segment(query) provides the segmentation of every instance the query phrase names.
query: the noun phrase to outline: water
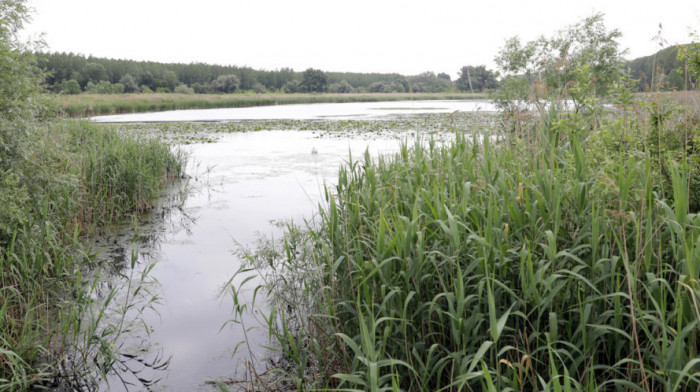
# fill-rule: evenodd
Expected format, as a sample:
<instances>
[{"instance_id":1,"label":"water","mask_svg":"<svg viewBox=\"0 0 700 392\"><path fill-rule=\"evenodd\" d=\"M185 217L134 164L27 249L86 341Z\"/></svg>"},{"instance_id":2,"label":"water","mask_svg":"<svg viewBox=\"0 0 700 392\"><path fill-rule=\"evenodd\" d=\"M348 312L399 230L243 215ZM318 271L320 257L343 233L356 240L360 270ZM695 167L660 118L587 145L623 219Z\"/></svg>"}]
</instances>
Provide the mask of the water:
<instances>
[{"instance_id":1,"label":"water","mask_svg":"<svg viewBox=\"0 0 700 392\"><path fill-rule=\"evenodd\" d=\"M102 122L183 122L206 121L259 120L294 119L316 120L331 119L369 119L392 115L397 115L429 113L450 113L458 110L464 112L486 111L491 112L496 111L495 105L489 101L459 101L455 100L447 101L404 101L345 103L285 105L242 108L195 110L182 110L148 113L113 115L92 117L91 121Z\"/></svg>"},{"instance_id":2,"label":"water","mask_svg":"<svg viewBox=\"0 0 700 392\"><path fill-rule=\"evenodd\" d=\"M323 197L323 184L335 181L338 167L348 159L349 152L359 159L367 148L373 156L397 151L401 138L363 134L319 137L320 133L305 131L260 131L225 135L215 143L194 144L186 147L191 155L187 197L181 202L156 212L157 227L151 229L155 233L141 240L138 269L155 262L155 266L148 276L158 281L149 288L160 297L159 303L148 309L141 316L151 332L132 333L122 340L124 355L121 371L111 375L108 386L102 384L101 390L144 390L147 384L149 390L192 391L214 389L206 381L246 377L245 364L254 354L255 366L264 370L266 353L262 346L268 344L266 331L262 329L247 331L249 345L240 345L234 356L235 346L245 338L243 329L259 325L259 314L249 314L243 319L245 326L225 323L233 317L231 296L217 297L225 283L241 266L240 247L250 247L261 235L277 236L281 233L270 222L276 220L310 218ZM128 252L133 246L124 243L124 238L105 240L116 245L110 248L128 264ZM243 292L244 301L251 299L251 292ZM125 388L122 381L133 384Z\"/></svg>"}]
</instances>

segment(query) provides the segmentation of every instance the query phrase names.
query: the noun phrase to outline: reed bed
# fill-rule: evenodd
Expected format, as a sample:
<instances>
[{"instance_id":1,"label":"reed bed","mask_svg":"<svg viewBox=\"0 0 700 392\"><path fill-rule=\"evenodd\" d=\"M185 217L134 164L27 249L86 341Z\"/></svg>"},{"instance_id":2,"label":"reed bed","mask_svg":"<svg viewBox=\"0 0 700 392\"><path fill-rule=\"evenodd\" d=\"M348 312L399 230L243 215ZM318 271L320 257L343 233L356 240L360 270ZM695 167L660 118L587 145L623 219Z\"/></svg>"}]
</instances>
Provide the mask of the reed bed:
<instances>
[{"instance_id":1,"label":"reed bed","mask_svg":"<svg viewBox=\"0 0 700 392\"><path fill-rule=\"evenodd\" d=\"M54 106L57 114L72 117L88 117L98 115L192 109L230 108L275 105L290 104L367 102L390 101L421 100L474 99L485 99L485 94L442 93L428 94L407 94L391 93L383 94L379 93L373 94L261 94L243 93L239 94L122 94L103 95L97 94L63 95L56 96Z\"/></svg>"},{"instance_id":2,"label":"reed bed","mask_svg":"<svg viewBox=\"0 0 700 392\"><path fill-rule=\"evenodd\" d=\"M87 236L129 215L147 211L159 194L164 182L181 176L185 157L156 140L132 138L93 124L72 121L32 125L26 140L22 141L21 157L4 166L0 175L0 200L3 204L0 222L0 391L22 391L49 385L57 379L59 368L66 370L66 361L72 361L71 370L84 371L91 361L100 361L99 357L86 354L99 352L108 356L115 348L106 344L109 328L90 328L83 321L83 310L92 308L90 279L86 277L92 258L84 245ZM82 354L75 351L80 341L89 343L81 345ZM74 361L82 355L85 360L81 365Z\"/></svg>"},{"instance_id":3,"label":"reed bed","mask_svg":"<svg viewBox=\"0 0 700 392\"><path fill-rule=\"evenodd\" d=\"M612 114L594 99L577 111L562 110L554 101L530 113L515 113L489 134L467 130L447 144L419 140L405 144L395 156L353 161L341 169L336 186L327 188L326 201L313 221L303 226L288 224L282 241L262 243L257 252L249 253L249 266L263 271L273 310L265 318L282 358L277 374L256 387L305 390L428 391L700 391L700 304L700 237L699 192L691 192L698 177L699 108L657 101L638 102L623 94Z\"/></svg>"}]
</instances>

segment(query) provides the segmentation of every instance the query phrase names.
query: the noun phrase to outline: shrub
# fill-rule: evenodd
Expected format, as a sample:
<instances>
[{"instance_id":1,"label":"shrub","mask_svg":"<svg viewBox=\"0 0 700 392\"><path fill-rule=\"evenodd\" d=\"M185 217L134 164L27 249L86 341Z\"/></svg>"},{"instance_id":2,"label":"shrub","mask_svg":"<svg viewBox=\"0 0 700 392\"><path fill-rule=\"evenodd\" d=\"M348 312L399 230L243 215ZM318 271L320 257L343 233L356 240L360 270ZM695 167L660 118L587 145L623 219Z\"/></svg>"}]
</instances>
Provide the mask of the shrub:
<instances>
[{"instance_id":1,"label":"shrub","mask_svg":"<svg viewBox=\"0 0 700 392\"><path fill-rule=\"evenodd\" d=\"M72 79L65 81L60 85L59 92L65 94L73 95L80 94L82 91L79 84L76 80Z\"/></svg>"},{"instance_id":2,"label":"shrub","mask_svg":"<svg viewBox=\"0 0 700 392\"><path fill-rule=\"evenodd\" d=\"M327 76L323 71L311 68L310 68L303 72L302 77L303 78L300 87L303 92L323 92L327 90L328 85Z\"/></svg>"},{"instance_id":3,"label":"shrub","mask_svg":"<svg viewBox=\"0 0 700 392\"><path fill-rule=\"evenodd\" d=\"M125 89L125 87L123 84L119 83L116 83L112 85L112 93L115 94L120 94L124 93Z\"/></svg>"},{"instance_id":4,"label":"shrub","mask_svg":"<svg viewBox=\"0 0 700 392\"><path fill-rule=\"evenodd\" d=\"M155 92L158 93L171 93L171 92L170 88L166 87L157 87Z\"/></svg>"},{"instance_id":5,"label":"shrub","mask_svg":"<svg viewBox=\"0 0 700 392\"><path fill-rule=\"evenodd\" d=\"M212 87L216 92L225 93L232 93L238 90L240 86L240 80L237 75L231 74L226 75L222 75L216 78L212 83Z\"/></svg>"},{"instance_id":6,"label":"shrub","mask_svg":"<svg viewBox=\"0 0 700 392\"><path fill-rule=\"evenodd\" d=\"M352 85L345 80L341 80L340 82L334 83L331 84L328 89L330 92L343 94L345 93L349 93L353 92L353 88Z\"/></svg>"},{"instance_id":7,"label":"shrub","mask_svg":"<svg viewBox=\"0 0 700 392\"><path fill-rule=\"evenodd\" d=\"M259 94L266 93L267 91L266 87L260 83L258 82L256 82L253 86L253 90L254 92Z\"/></svg>"},{"instance_id":8,"label":"shrub","mask_svg":"<svg viewBox=\"0 0 700 392\"><path fill-rule=\"evenodd\" d=\"M174 88L174 93L181 94L194 94L195 92L196 91L192 88L184 84L181 84Z\"/></svg>"},{"instance_id":9,"label":"shrub","mask_svg":"<svg viewBox=\"0 0 700 392\"><path fill-rule=\"evenodd\" d=\"M124 86L124 91L128 93L140 92L139 86L136 80L132 75L127 73L128 74L126 74L120 78L119 83L123 84Z\"/></svg>"}]
</instances>

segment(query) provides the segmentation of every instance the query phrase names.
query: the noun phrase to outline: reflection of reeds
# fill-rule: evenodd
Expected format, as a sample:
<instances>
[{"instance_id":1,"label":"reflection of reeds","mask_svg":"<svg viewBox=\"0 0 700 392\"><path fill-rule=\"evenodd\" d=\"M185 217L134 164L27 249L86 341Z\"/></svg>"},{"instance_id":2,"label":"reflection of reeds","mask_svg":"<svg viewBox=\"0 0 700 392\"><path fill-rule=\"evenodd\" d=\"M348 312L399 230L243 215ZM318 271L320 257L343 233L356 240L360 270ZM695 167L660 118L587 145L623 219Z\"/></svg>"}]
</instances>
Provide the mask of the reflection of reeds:
<instances>
[{"instance_id":1,"label":"reflection of reeds","mask_svg":"<svg viewBox=\"0 0 700 392\"><path fill-rule=\"evenodd\" d=\"M525 123L519 133L494 146L488 137L457 135L457 140L442 147L430 142L405 145L395 157L355 161L340 170L336 187L327 189L327 206L321 209L317 221L306 228L290 226L280 245L268 244L250 258L259 267L264 265L276 307L266 320L284 358L294 364L287 370L293 386L369 390L640 390L651 391L696 390L700 385L700 361L698 355L700 332L700 212L699 193L689 191L691 181L697 183L698 151L664 143L668 179L659 177L656 134L650 141L639 130L653 126L643 112L608 115L562 112L553 104L539 121ZM691 141L700 139L700 130L692 112L673 108L663 128ZM665 199L658 190L667 186L669 191Z\"/></svg>"},{"instance_id":2,"label":"reflection of reeds","mask_svg":"<svg viewBox=\"0 0 700 392\"><path fill-rule=\"evenodd\" d=\"M377 94L208 94L198 94L194 95L182 94L124 94L102 95L89 94L73 95L60 95L55 98L57 113L73 117L84 117L107 114L150 112L170 110L224 108L248 107L285 104L369 102L388 101L421 100L470 99L483 99L485 94L440 93L428 94L375 93Z\"/></svg>"}]
</instances>

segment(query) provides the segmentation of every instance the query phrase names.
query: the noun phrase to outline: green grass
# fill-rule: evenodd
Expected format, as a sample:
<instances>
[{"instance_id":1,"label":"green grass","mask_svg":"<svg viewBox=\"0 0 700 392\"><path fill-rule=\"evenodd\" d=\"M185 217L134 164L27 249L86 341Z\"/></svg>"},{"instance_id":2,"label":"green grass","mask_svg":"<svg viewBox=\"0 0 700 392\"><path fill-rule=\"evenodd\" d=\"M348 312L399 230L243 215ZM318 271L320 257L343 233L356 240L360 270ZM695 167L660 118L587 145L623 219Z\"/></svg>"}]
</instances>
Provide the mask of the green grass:
<instances>
[{"instance_id":1,"label":"green grass","mask_svg":"<svg viewBox=\"0 0 700 392\"><path fill-rule=\"evenodd\" d=\"M687 391L700 389L700 304L700 236L699 193L690 191L697 176L699 152L693 146L700 138L696 107L658 106L648 102L622 103L617 113L607 113L594 101L587 101L587 111L571 112L558 111L556 104L524 118L505 120L496 130L504 139L495 144L478 129L466 129L475 136L458 133L456 141L443 145L424 140L404 145L396 156L354 161L341 169L336 186L326 189L327 201L309 227L288 226L282 242L269 242L250 255L251 267L262 269L274 307L265 319L284 359L293 365L273 382L294 389L448 391L490 390L563 391Z\"/></svg>"},{"instance_id":2,"label":"green grass","mask_svg":"<svg viewBox=\"0 0 700 392\"><path fill-rule=\"evenodd\" d=\"M33 124L21 146L21 157L6 164L0 172L0 199L5 207L0 214L0 391L21 391L44 385L55 377L60 369L67 370L66 361L72 361L71 371L81 372L101 355L109 356L114 349L108 343L109 328L96 330L96 324L83 321L84 311L92 308L90 279L85 276L94 266L84 247L86 237L130 215L145 212L159 195L164 182L181 176L185 158L154 139L128 137L115 131L84 122L71 122ZM82 355L83 363L76 362Z\"/></svg>"},{"instance_id":3,"label":"green grass","mask_svg":"<svg viewBox=\"0 0 700 392\"><path fill-rule=\"evenodd\" d=\"M485 99L485 94L444 93L428 94L402 94L398 93L384 94L374 94L192 94L121 94L105 95L87 94L54 96L54 106L58 114L64 114L70 117L85 117L98 115L192 109L229 108L290 104L331 103L396 101L415 100L474 99Z\"/></svg>"}]
</instances>

